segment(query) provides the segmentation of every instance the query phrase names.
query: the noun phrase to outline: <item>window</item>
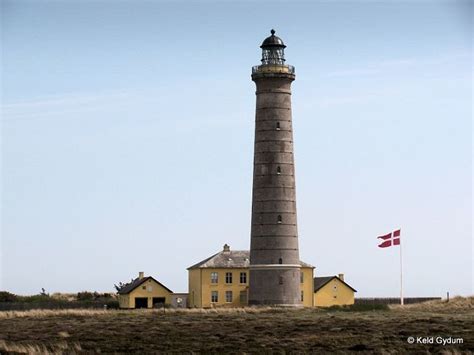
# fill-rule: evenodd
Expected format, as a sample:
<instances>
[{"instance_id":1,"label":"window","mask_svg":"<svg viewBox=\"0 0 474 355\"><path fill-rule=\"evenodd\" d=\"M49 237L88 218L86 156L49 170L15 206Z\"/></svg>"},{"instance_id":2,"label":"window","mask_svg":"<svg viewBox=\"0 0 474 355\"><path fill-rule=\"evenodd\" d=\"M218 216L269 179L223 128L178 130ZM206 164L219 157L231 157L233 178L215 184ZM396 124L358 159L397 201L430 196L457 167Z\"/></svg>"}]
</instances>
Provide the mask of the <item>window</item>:
<instances>
[{"instance_id":1,"label":"window","mask_svg":"<svg viewBox=\"0 0 474 355\"><path fill-rule=\"evenodd\" d=\"M218 291L211 291L211 302L213 303L217 303L218 301Z\"/></svg>"},{"instance_id":2,"label":"window","mask_svg":"<svg viewBox=\"0 0 474 355\"><path fill-rule=\"evenodd\" d=\"M304 274L301 270L300 272L300 283L303 283L304 281Z\"/></svg>"},{"instance_id":3,"label":"window","mask_svg":"<svg viewBox=\"0 0 474 355\"><path fill-rule=\"evenodd\" d=\"M232 302L233 294L232 296L232 291L226 291L225 293L226 301L227 303L231 303Z\"/></svg>"},{"instance_id":4,"label":"window","mask_svg":"<svg viewBox=\"0 0 474 355\"><path fill-rule=\"evenodd\" d=\"M281 224L282 222L282 216L280 215L278 215L277 219L277 223Z\"/></svg>"},{"instance_id":5,"label":"window","mask_svg":"<svg viewBox=\"0 0 474 355\"><path fill-rule=\"evenodd\" d=\"M279 262L278 260L279 264L283 264L283 262L282 258L279 258Z\"/></svg>"},{"instance_id":6,"label":"window","mask_svg":"<svg viewBox=\"0 0 474 355\"><path fill-rule=\"evenodd\" d=\"M282 48L277 47L273 47L270 49L266 48L262 50L262 60L261 60L263 65L273 64L280 65L284 65L285 60L284 57L284 49Z\"/></svg>"},{"instance_id":7,"label":"window","mask_svg":"<svg viewBox=\"0 0 474 355\"><path fill-rule=\"evenodd\" d=\"M276 122L276 130L280 130L280 122Z\"/></svg>"},{"instance_id":8,"label":"window","mask_svg":"<svg viewBox=\"0 0 474 355\"><path fill-rule=\"evenodd\" d=\"M243 304L247 304L247 291L241 291L240 294L240 303Z\"/></svg>"},{"instance_id":9,"label":"window","mask_svg":"<svg viewBox=\"0 0 474 355\"><path fill-rule=\"evenodd\" d=\"M211 284L217 284L218 282L218 273L216 272L211 272Z\"/></svg>"},{"instance_id":10,"label":"window","mask_svg":"<svg viewBox=\"0 0 474 355\"><path fill-rule=\"evenodd\" d=\"M279 165L277 168L277 175L280 175L281 173L281 168Z\"/></svg>"},{"instance_id":11,"label":"window","mask_svg":"<svg viewBox=\"0 0 474 355\"><path fill-rule=\"evenodd\" d=\"M247 273L245 272L241 272L240 275L240 283L242 284L246 284L247 282Z\"/></svg>"},{"instance_id":12,"label":"window","mask_svg":"<svg viewBox=\"0 0 474 355\"><path fill-rule=\"evenodd\" d=\"M142 286L142 289L145 290L146 290L146 286Z\"/></svg>"},{"instance_id":13,"label":"window","mask_svg":"<svg viewBox=\"0 0 474 355\"><path fill-rule=\"evenodd\" d=\"M301 291L301 302L305 301L304 300L304 291Z\"/></svg>"},{"instance_id":14,"label":"window","mask_svg":"<svg viewBox=\"0 0 474 355\"><path fill-rule=\"evenodd\" d=\"M232 272L226 272L226 274L225 278L226 284L232 284Z\"/></svg>"},{"instance_id":15,"label":"window","mask_svg":"<svg viewBox=\"0 0 474 355\"><path fill-rule=\"evenodd\" d=\"M283 278L281 275L279 278L279 284L282 285L283 283Z\"/></svg>"},{"instance_id":16,"label":"window","mask_svg":"<svg viewBox=\"0 0 474 355\"><path fill-rule=\"evenodd\" d=\"M153 290L153 287L150 285L147 286L147 290L150 294Z\"/></svg>"}]
</instances>

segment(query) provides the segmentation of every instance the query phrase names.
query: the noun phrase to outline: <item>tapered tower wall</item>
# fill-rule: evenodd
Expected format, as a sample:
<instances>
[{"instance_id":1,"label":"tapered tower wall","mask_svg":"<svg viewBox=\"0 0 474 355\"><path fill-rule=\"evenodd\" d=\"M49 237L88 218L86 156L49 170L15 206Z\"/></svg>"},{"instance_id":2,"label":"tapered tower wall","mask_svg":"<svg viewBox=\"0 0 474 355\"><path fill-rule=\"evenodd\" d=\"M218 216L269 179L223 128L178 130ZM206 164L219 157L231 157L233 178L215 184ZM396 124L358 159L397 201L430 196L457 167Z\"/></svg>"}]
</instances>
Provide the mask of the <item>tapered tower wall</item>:
<instances>
[{"instance_id":1,"label":"tapered tower wall","mask_svg":"<svg viewBox=\"0 0 474 355\"><path fill-rule=\"evenodd\" d=\"M284 65L275 70L266 66L257 67L251 78L256 84L256 106L253 187L249 290L249 304L266 304L288 306L297 306L301 304L300 283L300 264L298 243L295 183L291 102L291 84L295 77L288 67Z\"/></svg>"}]
</instances>

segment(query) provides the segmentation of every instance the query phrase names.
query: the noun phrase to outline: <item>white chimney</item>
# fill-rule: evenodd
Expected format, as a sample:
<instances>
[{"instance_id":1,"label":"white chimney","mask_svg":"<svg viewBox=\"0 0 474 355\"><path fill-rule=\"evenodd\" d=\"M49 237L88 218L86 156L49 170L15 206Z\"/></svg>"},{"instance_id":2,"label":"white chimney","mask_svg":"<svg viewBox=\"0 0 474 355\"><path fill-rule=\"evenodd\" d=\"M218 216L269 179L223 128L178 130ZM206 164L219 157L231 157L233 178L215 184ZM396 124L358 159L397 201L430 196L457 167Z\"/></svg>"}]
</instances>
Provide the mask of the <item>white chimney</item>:
<instances>
[{"instance_id":1,"label":"white chimney","mask_svg":"<svg viewBox=\"0 0 474 355\"><path fill-rule=\"evenodd\" d=\"M344 281L344 275L345 274L341 273L339 275L338 273L338 278L342 281Z\"/></svg>"},{"instance_id":2,"label":"white chimney","mask_svg":"<svg viewBox=\"0 0 474 355\"><path fill-rule=\"evenodd\" d=\"M139 273L139 277L137 278L142 279L144 278L144 272L142 271L140 272Z\"/></svg>"},{"instance_id":3,"label":"white chimney","mask_svg":"<svg viewBox=\"0 0 474 355\"><path fill-rule=\"evenodd\" d=\"M226 252L230 252L230 246L226 244L223 246L223 251Z\"/></svg>"}]
</instances>

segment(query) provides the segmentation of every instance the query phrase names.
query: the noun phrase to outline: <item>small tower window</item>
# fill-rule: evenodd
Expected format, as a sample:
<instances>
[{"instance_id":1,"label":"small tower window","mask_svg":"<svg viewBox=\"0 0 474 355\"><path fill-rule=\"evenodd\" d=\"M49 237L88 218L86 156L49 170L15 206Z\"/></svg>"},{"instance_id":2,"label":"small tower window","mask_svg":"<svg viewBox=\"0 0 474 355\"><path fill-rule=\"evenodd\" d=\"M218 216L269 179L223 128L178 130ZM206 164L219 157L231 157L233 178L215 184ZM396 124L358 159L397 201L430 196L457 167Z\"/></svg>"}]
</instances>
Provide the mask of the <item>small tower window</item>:
<instances>
[{"instance_id":1,"label":"small tower window","mask_svg":"<svg viewBox=\"0 0 474 355\"><path fill-rule=\"evenodd\" d=\"M282 285L283 283L283 278L281 275L279 278L279 284Z\"/></svg>"},{"instance_id":2,"label":"small tower window","mask_svg":"<svg viewBox=\"0 0 474 355\"><path fill-rule=\"evenodd\" d=\"M282 264L283 263L282 258L279 258L279 264Z\"/></svg>"},{"instance_id":3,"label":"small tower window","mask_svg":"<svg viewBox=\"0 0 474 355\"><path fill-rule=\"evenodd\" d=\"M281 173L281 168L279 165L277 168L277 175L280 175Z\"/></svg>"},{"instance_id":4,"label":"small tower window","mask_svg":"<svg viewBox=\"0 0 474 355\"><path fill-rule=\"evenodd\" d=\"M280 130L280 122L276 122L276 130Z\"/></svg>"},{"instance_id":5,"label":"small tower window","mask_svg":"<svg viewBox=\"0 0 474 355\"><path fill-rule=\"evenodd\" d=\"M277 219L277 223L280 224L282 223L282 216L280 215L278 215Z\"/></svg>"}]
</instances>

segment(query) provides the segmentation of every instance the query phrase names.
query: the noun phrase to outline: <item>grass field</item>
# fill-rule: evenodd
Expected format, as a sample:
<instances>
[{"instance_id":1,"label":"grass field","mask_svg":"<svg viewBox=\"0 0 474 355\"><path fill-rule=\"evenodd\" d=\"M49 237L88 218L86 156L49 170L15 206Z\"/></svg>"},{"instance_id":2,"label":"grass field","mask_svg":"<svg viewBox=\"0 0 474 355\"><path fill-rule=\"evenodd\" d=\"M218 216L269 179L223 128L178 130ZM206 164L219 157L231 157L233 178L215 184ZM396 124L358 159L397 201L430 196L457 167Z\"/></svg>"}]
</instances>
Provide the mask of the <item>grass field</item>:
<instances>
[{"instance_id":1,"label":"grass field","mask_svg":"<svg viewBox=\"0 0 474 355\"><path fill-rule=\"evenodd\" d=\"M474 349L474 298L452 300L449 304L438 302L376 310L360 309L332 310L310 309L291 310L267 308L200 310L153 310L119 311L87 310L51 310L0 312L0 352L34 353L64 353L99 352L138 353L161 352L188 353L260 353L264 352L281 353L345 353L351 351L370 353L439 353L448 354L471 353ZM463 338L463 344L445 345L435 344L408 344L408 336L419 337L433 336Z\"/></svg>"}]
</instances>

